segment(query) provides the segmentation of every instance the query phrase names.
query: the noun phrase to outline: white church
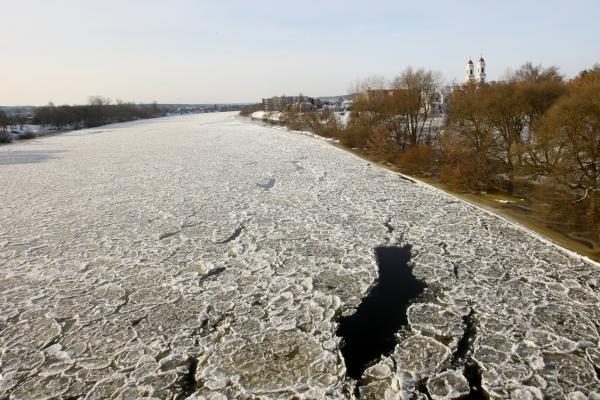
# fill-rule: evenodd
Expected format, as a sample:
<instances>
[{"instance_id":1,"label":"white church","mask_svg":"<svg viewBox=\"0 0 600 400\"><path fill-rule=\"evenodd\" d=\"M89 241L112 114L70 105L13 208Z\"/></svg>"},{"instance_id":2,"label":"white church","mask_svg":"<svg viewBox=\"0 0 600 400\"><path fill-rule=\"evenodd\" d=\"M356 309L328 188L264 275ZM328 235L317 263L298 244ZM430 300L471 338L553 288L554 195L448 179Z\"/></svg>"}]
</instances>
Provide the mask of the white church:
<instances>
[{"instance_id":1,"label":"white church","mask_svg":"<svg viewBox=\"0 0 600 400\"><path fill-rule=\"evenodd\" d=\"M465 83L469 83L474 82L479 84L483 84L486 80L485 65L485 60L481 57L480 57L477 64L477 72L475 76L475 69L473 61L469 57L469 59L466 65Z\"/></svg>"}]
</instances>

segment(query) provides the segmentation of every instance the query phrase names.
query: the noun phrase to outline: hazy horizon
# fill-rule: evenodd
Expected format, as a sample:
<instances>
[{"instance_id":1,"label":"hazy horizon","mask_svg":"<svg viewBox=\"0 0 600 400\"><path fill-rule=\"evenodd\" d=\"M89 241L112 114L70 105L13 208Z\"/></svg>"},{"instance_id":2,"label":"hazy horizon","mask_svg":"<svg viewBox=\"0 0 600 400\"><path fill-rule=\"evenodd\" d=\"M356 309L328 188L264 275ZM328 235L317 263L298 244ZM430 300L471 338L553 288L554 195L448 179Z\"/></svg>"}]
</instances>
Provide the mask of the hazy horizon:
<instances>
[{"instance_id":1,"label":"hazy horizon","mask_svg":"<svg viewBox=\"0 0 600 400\"><path fill-rule=\"evenodd\" d=\"M516 68L528 61L546 66L557 65L562 73L570 77L600 61L600 47L596 44L600 29L595 19L600 13L600 1L576 0L567 4L553 0L541 3L531 1L481 2L431 2L377 1L368 3L354 1L307 1L291 5L270 1L243 2L236 0L221 4L205 1L178 0L170 2L150 0L87 2L70 0L44 1L27 0L19 1L0 0L3 16L0 34L3 38L3 61L0 65L0 106L86 103L89 96L96 95L136 102L183 103L230 103L255 102L266 96L303 93L312 97L345 94L353 81L372 75L381 75L390 78L408 66L427 68L441 72L446 82L462 81L466 59L485 56L489 80L499 79L508 68Z\"/></svg>"}]
</instances>

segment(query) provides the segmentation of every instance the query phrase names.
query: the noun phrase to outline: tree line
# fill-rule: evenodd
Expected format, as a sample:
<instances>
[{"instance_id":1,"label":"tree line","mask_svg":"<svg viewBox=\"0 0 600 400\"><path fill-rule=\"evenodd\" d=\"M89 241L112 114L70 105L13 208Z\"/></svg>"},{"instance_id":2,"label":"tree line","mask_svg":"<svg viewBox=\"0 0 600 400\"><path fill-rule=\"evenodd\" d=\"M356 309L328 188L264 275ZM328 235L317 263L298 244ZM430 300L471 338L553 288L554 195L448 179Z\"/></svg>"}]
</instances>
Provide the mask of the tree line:
<instances>
[{"instance_id":1,"label":"tree line","mask_svg":"<svg viewBox=\"0 0 600 400\"><path fill-rule=\"evenodd\" d=\"M563 232L572 230L584 233L598 243L600 239L600 65L584 70L575 78L566 81L557 67L546 68L527 63L497 82L453 86L445 112L439 113L435 108L442 96L440 75L432 71L408 68L390 82L376 76L353 84L354 104L348 124L342 124L338 115L328 111L312 113L289 113L285 116L288 126L294 129L307 129L324 136L338 138L342 144L375 160L387 163L407 173L430 177L456 191L471 192L506 193L526 198L535 212L545 217L551 227Z\"/></svg>"},{"instance_id":2,"label":"tree line","mask_svg":"<svg viewBox=\"0 0 600 400\"><path fill-rule=\"evenodd\" d=\"M249 116L254 112L263 110L263 106L262 103L257 103L255 104L250 104L242 106L240 111L240 115L243 116Z\"/></svg>"},{"instance_id":3,"label":"tree line","mask_svg":"<svg viewBox=\"0 0 600 400\"><path fill-rule=\"evenodd\" d=\"M87 105L66 105L56 106L51 103L46 106L35 107L30 118L25 117L23 113L11 115L0 109L0 143L8 143L13 139L7 130L11 127L23 129L24 125L31 124L38 125L54 129L78 129L95 127L112 123L131 121L141 119L160 117L166 115L168 110L161 108L156 102L151 104L138 104L119 101L113 103L110 99L98 96L92 96ZM36 136L32 133L28 132L19 134L18 138L25 140Z\"/></svg>"},{"instance_id":4,"label":"tree line","mask_svg":"<svg viewBox=\"0 0 600 400\"><path fill-rule=\"evenodd\" d=\"M9 136L7 132L7 128L18 123L16 118L9 116L4 110L0 110L0 144L5 143L9 143L11 140L10 134Z\"/></svg>"},{"instance_id":5,"label":"tree line","mask_svg":"<svg viewBox=\"0 0 600 400\"><path fill-rule=\"evenodd\" d=\"M56 106L52 103L46 106L39 107L34 110L32 122L37 125L48 126L59 129L66 127L73 127L84 128L95 127L111 123L130 121L140 119L158 117L166 113L155 103L143 105L118 101L114 104L108 99L96 96L90 98L88 105L77 105L73 106L69 105Z\"/></svg>"}]
</instances>

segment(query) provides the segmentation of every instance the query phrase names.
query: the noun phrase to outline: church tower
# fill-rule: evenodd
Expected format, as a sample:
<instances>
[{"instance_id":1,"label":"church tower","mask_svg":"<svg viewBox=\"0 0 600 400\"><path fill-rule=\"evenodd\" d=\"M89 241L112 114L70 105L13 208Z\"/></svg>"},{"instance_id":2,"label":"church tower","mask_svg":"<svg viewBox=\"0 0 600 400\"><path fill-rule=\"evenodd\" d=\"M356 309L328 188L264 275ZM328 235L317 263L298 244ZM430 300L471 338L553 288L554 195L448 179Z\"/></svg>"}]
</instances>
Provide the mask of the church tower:
<instances>
[{"instance_id":1,"label":"church tower","mask_svg":"<svg viewBox=\"0 0 600 400\"><path fill-rule=\"evenodd\" d=\"M485 83L486 79L485 66L485 62L482 56L481 56L478 62L477 67L477 73L476 82L480 84L481 84Z\"/></svg>"},{"instance_id":2,"label":"church tower","mask_svg":"<svg viewBox=\"0 0 600 400\"><path fill-rule=\"evenodd\" d=\"M474 69L474 65L470 57L467 63L466 68L465 83L467 83L475 81Z\"/></svg>"}]
</instances>

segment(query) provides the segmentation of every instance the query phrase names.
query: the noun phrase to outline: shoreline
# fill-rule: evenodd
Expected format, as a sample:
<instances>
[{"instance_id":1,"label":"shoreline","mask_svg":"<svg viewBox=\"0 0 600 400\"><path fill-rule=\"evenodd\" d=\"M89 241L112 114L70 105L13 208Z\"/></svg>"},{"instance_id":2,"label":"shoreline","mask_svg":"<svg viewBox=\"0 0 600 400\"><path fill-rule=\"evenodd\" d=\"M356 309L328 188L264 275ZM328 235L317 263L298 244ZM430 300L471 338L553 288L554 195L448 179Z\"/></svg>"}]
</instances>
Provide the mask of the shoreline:
<instances>
[{"instance_id":1,"label":"shoreline","mask_svg":"<svg viewBox=\"0 0 600 400\"><path fill-rule=\"evenodd\" d=\"M553 246L570 255L579 257L600 267L600 255L598 251L586 250L586 246L577 240L568 237L561 233L539 225L515 213L511 213L488 200L483 199L479 194L459 193L451 190L433 179L427 179L406 174L382 162L373 160L358 152L342 145L336 140L320 136L308 131L300 131L292 130L281 124L275 124L268 120L261 120L248 116L251 121L262 123L274 128L282 128L289 132L320 139L337 149L345 152L379 167L402 178L417 184L428 187L464 202L488 214L496 217L532 235L542 241Z\"/></svg>"},{"instance_id":2,"label":"shoreline","mask_svg":"<svg viewBox=\"0 0 600 400\"><path fill-rule=\"evenodd\" d=\"M192 114L176 114L174 115L165 115L147 118L135 119L127 121L116 121L101 125L90 127L85 127L77 129L67 129L59 130L41 134L37 134L36 133L34 137L30 137L25 139L13 138L11 142L5 143L0 143L0 146L9 145L19 143L27 142L32 140L58 136L66 133L77 132L94 129L107 127L112 125L116 125L125 124L158 119L165 118L181 116L186 115L194 115Z\"/></svg>"},{"instance_id":3,"label":"shoreline","mask_svg":"<svg viewBox=\"0 0 600 400\"><path fill-rule=\"evenodd\" d=\"M570 255L584 259L600 267L600 256L593 257L593 253L584 254L584 251L579 251L578 247L582 245L572 239L559 237L555 236L563 236L559 233L548 229L545 232L555 233L551 236L544 233L542 228L515 216L507 214L504 210L495 207L483 200L476 198L476 195L467 195L455 192L445 188L441 185L426 181L421 178L405 174L394 169L380 162L376 162L338 144L329 142L336 148L346 152L364 161L367 161L381 168L402 178L443 193L466 203L488 214L498 218L528 233L542 241L553 246Z\"/></svg>"}]
</instances>

